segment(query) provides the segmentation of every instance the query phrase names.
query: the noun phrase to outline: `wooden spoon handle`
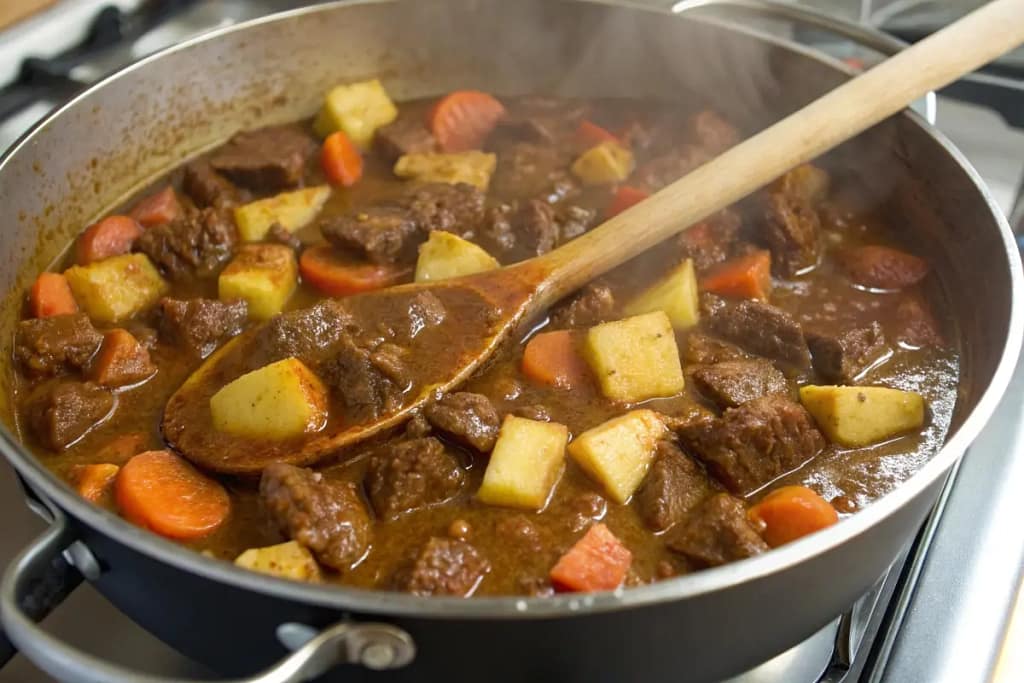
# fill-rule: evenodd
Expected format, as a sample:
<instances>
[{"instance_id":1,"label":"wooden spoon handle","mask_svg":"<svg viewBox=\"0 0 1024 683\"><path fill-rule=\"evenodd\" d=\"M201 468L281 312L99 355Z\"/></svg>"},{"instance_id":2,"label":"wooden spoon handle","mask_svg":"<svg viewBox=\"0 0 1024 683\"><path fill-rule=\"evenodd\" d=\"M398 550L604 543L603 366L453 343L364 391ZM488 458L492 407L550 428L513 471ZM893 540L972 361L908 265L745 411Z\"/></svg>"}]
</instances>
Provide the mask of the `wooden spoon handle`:
<instances>
[{"instance_id":1,"label":"wooden spoon handle","mask_svg":"<svg viewBox=\"0 0 1024 683\"><path fill-rule=\"evenodd\" d=\"M533 262L548 274L534 302L540 310L591 280L693 224L739 200L798 165L816 157L896 113L926 93L940 88L1024 42L1024 0L996 0L847 82L779 122L748 139L592 231Z\"/></svg>"}]
</instances>

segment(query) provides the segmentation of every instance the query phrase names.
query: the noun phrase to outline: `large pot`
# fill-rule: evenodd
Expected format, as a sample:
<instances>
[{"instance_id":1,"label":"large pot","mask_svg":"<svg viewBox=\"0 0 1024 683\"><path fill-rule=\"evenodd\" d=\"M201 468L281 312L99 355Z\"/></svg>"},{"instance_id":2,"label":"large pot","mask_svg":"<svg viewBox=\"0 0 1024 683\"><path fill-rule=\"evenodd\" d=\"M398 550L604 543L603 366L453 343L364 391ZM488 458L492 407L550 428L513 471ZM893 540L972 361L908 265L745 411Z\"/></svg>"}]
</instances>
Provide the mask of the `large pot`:
<instances>
[{"instance_id":1,"label":"large pot","mask_svg":"<svg viewBox=\"0 0 1024 683\"><path fill-rule=\"evenodd\" d=\"M956 149L912 112L876 127L832 155L831 164L856 170L868 194L930 254L960 331L964 370L952 430L945 446L909 480L863 511L828 530L751 560L630 590L584 597L448 599L300 584L249 573L160 539L83 500L39 465L10 428L0 431L1 450L49 511L55 525L8 569L2 588L3 625L10 639L39 666L61 678L121 681L128 673L88 658L36 629L33 619L78 576L61 557L61 551L105 596L152 632L183 652L226 673L241 674L272 664L319 629L333 625L263 681L291 681L344 660L392 670L384 674L353 665L336 670L342 680L642 681L714 679L741 671L804 639L847 607L880 576L923 521L946 474L986 422L1006 386L1021 343L1020 262L1009 229L975 173ZM333 83L379 75L399 99L473 86L508 94L533 91L665 98L696 97L750 128L778 119L849 76L840 64L797 47L720 23L620 5L539 0L412 0L332 4L284 14L214 34L151 57L105 81L51 115L9 152L0 165L0 285L9 293L1 325L9 339L26 283L36 270L53 259L78 228L173 165L242 128L309 116ZM11 425L7 374L0 400Z\"/></svg>"}]
</instances>

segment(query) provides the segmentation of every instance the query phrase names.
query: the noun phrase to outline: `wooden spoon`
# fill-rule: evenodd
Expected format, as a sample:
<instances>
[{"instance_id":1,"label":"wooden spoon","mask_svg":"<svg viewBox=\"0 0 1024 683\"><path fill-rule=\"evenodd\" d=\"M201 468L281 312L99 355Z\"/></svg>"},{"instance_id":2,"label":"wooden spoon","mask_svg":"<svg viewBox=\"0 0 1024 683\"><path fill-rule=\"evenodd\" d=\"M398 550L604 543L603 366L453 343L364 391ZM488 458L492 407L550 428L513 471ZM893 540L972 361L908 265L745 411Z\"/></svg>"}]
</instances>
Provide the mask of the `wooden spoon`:
<instances>
[{"instance_id":1,"label":"wooden spoon","mask_svg":"<svg viewBox=\"0 0 1024 683\"><path fill-rule=\"evenodd\" d=\"M451 281L403 286L346 299L356 308L366 311L386 310L396 299L424 289L478 314L451 315L442 323L453 341L451 352L430 360L436 368L420 390L405 397L404 405L374 420L356 425L335 421L316 434L281 442L239 439L212 429L209 414L209 395L233 377L225 369L226 359L254 333L247 333L214 355L173 395L165 410L163 428L168 442L190 460L209 469L231 473L256 473L272 461L311 464L399 424L426 402L466 381L522 323L589 281L765 185L797 165L809 161L906 107L910 102L953 81L1024 42L1024 0L996 0L844 84L581 237L548 254L509 267ZM483 306L495 311L492 318L479 314Z\"/></svg>"}]
</instances>

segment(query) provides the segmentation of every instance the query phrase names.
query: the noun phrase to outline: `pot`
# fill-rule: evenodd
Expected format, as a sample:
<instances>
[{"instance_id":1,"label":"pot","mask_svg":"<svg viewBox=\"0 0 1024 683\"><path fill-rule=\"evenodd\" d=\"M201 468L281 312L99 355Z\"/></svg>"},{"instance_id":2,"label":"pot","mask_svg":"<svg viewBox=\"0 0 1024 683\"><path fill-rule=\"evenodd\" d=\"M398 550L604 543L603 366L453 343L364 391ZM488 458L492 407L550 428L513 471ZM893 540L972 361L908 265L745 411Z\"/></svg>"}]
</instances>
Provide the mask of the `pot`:
<instances>
[{"instance_id":1,"label":"pot","mask_svg":"<svg viewBox=\"0 0 1024 683\"><path fill-rule=\"evenodd\" d=\"M45 470L19 442L8 403L11 373L5 373L0 399L7 426L0 431L0 448L53 525L8 568L0 588L3 625L10 640L41 668L60 679L152 681L86 655L44 633L34 623L83 576L137 622L187 655L230 676L273 666L255 681L294 682L330 669L339 680L423 681L432 680L546 681L713 680L742 671L796 644L833 619L876 581L918 529L948 473L987 420L1007 385L1021 343L1021 265L1007 222L961 154L916 114L908 111L879 125L829 156L829 164L856 170L866 194L910 231L941 275L937 278L956 320L962 347L962 379L951 431L944 447L911 478L863 511L822 532L750 560L625 591L546 598L433 598L297 583L247 572L162 540L83 500ZM530 0L386 0L329 4L278 15L209 35L150 57L96 85L46 118L0 161L0 224L8 231L0 247L0 283L8 294L0 326L10 336L26 285L84 223L152 181L168 168L245 128L297 119L314 113L325 90L337 82L379 76L399 100L472 86L508 95L528 92L661 98L697 97L749 130L785 116L850 75L840 63L789 43L711 19L676 17L665 11L599 2Z\"/></svg>"}]
</instances>

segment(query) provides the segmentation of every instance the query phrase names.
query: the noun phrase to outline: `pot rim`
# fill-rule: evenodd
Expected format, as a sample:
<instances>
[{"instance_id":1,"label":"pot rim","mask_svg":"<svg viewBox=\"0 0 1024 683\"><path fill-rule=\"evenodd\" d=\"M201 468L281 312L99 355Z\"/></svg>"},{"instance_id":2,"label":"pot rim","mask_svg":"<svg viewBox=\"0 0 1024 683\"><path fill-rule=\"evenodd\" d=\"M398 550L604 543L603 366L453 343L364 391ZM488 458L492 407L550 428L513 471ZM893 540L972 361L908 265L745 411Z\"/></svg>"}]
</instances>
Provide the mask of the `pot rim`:
<instances>
[{"instance_id":1,"label":"pot rim","mask_svg":"<svg viewBox=\"0 0 1024 683\"><path fill-rule=\"evenodd\" d=\"M1024 334L1024 315L1021 302L1024 284L1020 255L1007 221L977 171L947 137L909 109L897 115L907 117L953 158L986 203L1000 233L1011 278L1011 294L1007 336L992 380L958 429L948 436L942 448L908 479L862 510L830 528L753 558L637 587L593 594L561 594L550 597L420 597L398 592L296 582L244 570L224 560L213 559L133 525L113 513L86 502L47 469L15 437L7 425L0 424L0 451L34 490L88 526L143 555L205 578L282 599L359 613L439 619L552 618L616 611L710 594L780 572L834 548L865 532L917 496L955 465L992 415L1012 377ZM335 12L346 6L389 3L395 0L336 0L326 3L280 12L202 34L149 55L109 75L43 117L0 157L0 171L48 125L58 123L62 113L121 77L169 55L255 26L323 12ZM675 20L710 22L774 46L796 52L850 75L853 71L839 61L809 48L745 27L701 17L681 16L668 9L613 0L563 0L662 14Z\"/></svg>"}]
</instances>

